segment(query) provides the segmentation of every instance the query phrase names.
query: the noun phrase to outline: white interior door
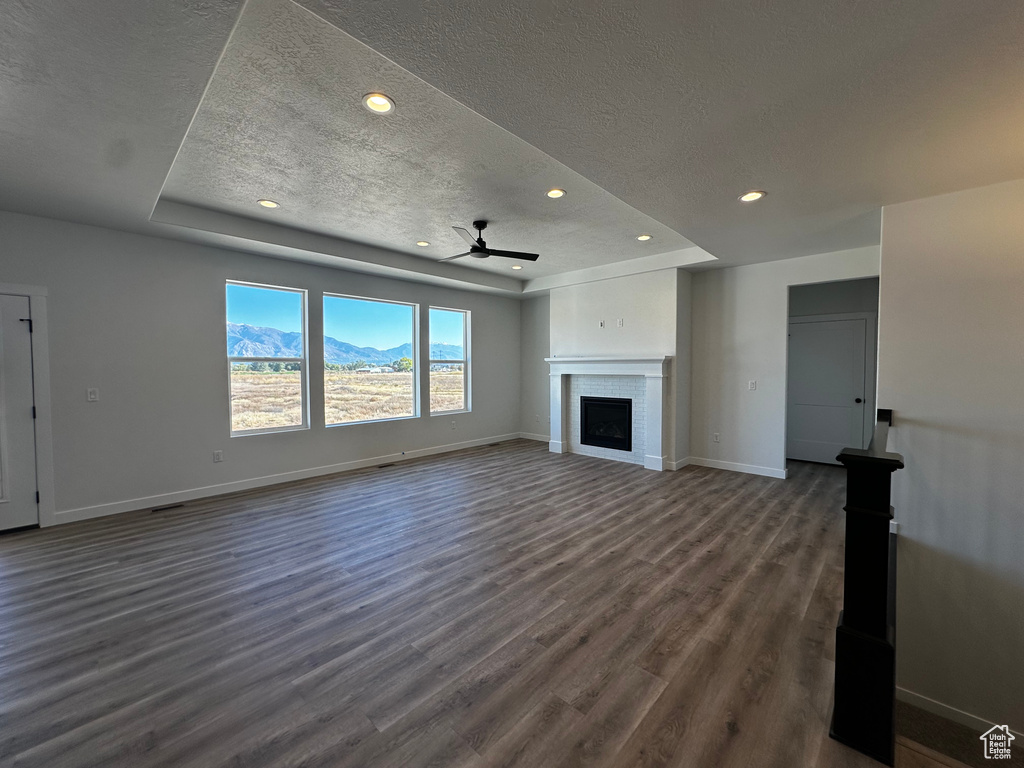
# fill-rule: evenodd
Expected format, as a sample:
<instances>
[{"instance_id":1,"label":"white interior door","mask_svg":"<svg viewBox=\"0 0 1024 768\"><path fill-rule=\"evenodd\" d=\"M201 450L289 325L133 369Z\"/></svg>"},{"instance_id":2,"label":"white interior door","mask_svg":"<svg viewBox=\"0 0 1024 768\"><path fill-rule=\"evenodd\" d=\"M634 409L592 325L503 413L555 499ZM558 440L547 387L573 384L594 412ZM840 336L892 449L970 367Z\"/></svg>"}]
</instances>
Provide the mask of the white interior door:
<instances>
[{"instance_id":1,"label":"white interior door","mask_svg":"<svg viewBox=\"0 0 1024 768\"><path fill-rule=\"evenodd\" d=\"M836 457L844 447L863 448L864 418L866 405L865 356L867 322L865 318L789 323L787 437L787 458L834 464Z\"/></svg>"},{"instance_id":2,"label":"white interior door","mask_svg":"<svg viewBox=\"0 0 1024 768\"><path fill-rule=\"evenodd\" d=\"M29 298L24 296L0 295L0 530L4 530L38 524L38 513L33 412L32 360Z\"/></svg>"}]
</instances>

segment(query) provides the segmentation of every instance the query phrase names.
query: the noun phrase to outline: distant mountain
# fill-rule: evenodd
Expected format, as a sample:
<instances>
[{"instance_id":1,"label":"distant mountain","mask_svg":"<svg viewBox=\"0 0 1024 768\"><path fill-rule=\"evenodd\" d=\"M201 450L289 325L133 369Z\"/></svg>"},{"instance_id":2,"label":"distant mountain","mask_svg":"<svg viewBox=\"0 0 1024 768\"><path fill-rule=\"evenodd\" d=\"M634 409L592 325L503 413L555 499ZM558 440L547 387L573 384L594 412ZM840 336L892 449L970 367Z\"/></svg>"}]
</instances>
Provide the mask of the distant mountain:
<instances>
[{"instance_id":1,"label":"distant mountain","mask_svg":"<svg viewBox=\"0 0 1024 768\"><path fill-rule=\"evenodd\" d=\"M272 328L228 323L228 355L242 357L301 357L301 334L294 332L285 332ZM324 337L325 362L342 364L359 361L379 365L385 365L403 357L412 357L412 345L407 343L394 348L383 350L371 347L360 347L329 337ZM460 346L445 344L431 344L430 359L461 359L462 350Z\"/></svg>"},{"instance_id":2,"label":"distant mountain","mask_svg":"<svg viewBox=\"0 0 1024 768\"><path fill-rule=\"evenodd\" d=\"M243 357L302 357L302 335L297 332L284 332L277 329L264 327L254 327L249 325L228 323L228 355Z\"/></svg>"}]
</instances>

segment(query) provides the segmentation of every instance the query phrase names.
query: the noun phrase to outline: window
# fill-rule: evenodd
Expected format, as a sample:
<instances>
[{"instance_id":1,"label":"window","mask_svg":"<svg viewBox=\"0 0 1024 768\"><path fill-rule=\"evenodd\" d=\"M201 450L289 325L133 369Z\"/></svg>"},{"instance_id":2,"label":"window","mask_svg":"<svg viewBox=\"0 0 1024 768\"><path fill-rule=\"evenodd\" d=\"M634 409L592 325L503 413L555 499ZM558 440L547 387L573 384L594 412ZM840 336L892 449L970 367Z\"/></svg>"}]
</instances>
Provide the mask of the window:
<instances>
[{"instance_id":1,"label":"window","mask_svg":"<svg viewBox=\"0 0 1024 768\"><path fill-rule=\"evenodd\" d=\"M415 340L417 306L412 304L330 295L324 295L325 424L332 425L418 416Z\"/></svg>"},{"instance_id":2,"label":"window","mask_svg":"<svg viewBox=\"0 0 1024 768\"><path fill-rule=\"evenodd\" d=\"M439 413L470 410L469 385L469 311L443 309L430 307L429 315L430 412Z\"/></svg>"},{"instance_id":3,"label":"window","mask_svg":"<svg viewBox=\"0 0 1024 768\"><path fill-rule=\"evenodd\" d=\"M230 385L231 435L239 435L308 428L306 367L305 318L306 294L304 290L230 282L226 285L227 347Z\"/></svg>"}]
</instances>

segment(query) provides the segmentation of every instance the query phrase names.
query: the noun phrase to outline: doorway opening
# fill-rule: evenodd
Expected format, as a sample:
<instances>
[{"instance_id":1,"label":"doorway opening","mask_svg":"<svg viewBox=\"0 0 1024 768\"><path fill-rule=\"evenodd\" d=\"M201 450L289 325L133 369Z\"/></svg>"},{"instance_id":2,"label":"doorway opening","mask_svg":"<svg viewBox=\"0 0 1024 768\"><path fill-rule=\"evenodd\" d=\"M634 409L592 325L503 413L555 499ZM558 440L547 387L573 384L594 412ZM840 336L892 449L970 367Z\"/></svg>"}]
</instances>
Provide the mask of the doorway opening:
<instances>
[{"instance_id":1,"label":"doorway opening","mask_svg":"<svg viewBox=\"0 0 1024 768\"><path fill-rule=\"evenodd\" d=\"M844 447L864 448L869 444L875 419L877 370L877 325L879 281L877 277L789 287L786 436L786 458L823 463L837 464L836 457Z\"/></svg>"}]
</instances>

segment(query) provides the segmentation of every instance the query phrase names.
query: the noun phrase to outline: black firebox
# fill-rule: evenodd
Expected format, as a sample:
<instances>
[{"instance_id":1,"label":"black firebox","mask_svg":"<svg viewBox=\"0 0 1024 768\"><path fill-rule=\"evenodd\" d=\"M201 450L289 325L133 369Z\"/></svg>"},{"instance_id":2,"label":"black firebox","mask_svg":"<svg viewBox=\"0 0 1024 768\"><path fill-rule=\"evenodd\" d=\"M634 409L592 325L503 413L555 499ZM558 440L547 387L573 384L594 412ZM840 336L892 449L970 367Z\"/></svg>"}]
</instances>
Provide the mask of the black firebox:
<instances>
[{"instance_id":1,"label":"black firebox","mask_svg":"<svg viewBox=\"0 0 1024 768\"><path fill-rule=\"evenodd\" d=\"M632 403L631 399L587 397L581 397L581 444L632 452Z\"/></svg>"}]
</instances>

